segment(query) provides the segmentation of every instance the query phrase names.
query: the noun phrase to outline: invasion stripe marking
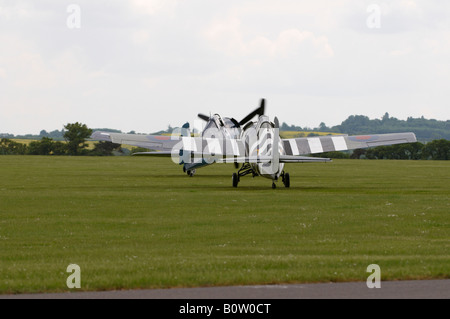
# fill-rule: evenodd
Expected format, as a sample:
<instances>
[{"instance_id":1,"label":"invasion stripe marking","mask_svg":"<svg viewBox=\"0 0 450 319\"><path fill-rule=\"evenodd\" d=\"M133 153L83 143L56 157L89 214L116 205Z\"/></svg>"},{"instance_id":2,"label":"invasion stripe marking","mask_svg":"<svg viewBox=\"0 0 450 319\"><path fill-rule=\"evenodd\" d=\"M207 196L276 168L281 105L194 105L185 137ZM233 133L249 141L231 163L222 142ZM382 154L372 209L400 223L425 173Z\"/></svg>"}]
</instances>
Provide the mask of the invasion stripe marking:
<instances>
[{"instance_id":1,"label":"invasion stripe marking","mask_svg":"<svg viewBox=\"0 0 450 319\"><path fill-rule=\"evenodd\" d=\"M307 139L303 138L299 138L295 140L296 142L299 153L298 155L304 155L312 153ZM295 153L294 155L296 155Z\"/></svg>"},{"instance_id":2,"label":"invasion stripe marking","mask_svg":"<svg viewBox=\"0 0 450 319\"><path fill-rule=\"evenodd\" d=\"M289 140L284 140L282 141L284 146L286 156L287 155L293 155L293 154L290 142Z\"/></svg>"},{"instance_id":3,"label":"invasion stripe marking","mask_svg":"<svg viewBox=\"0 0 450 319\"><path fill-rule=\"evenodd\" d=\"M321 142L322 146L323 153L324 152L335 151L335 148L333 143L331 139L331 137L327 136L325 137L321 137L319 138Z\"/></svg>"},{"instance_id":4,"label":"invasion stripe marking","mask_svg":"<svg viewBox=\"0 0 450 319\"><path fill-rule=\"evenodd\" d=\"M346 150L348 149L347 144L345 140L344 136L334 136L336 137L331 137L332 140L336 151L341 151Z\"/></svg>"},{"instance_id":5,"label":"invasion stripe marking","mask_svg":"<svg viewBox=\"0 0 450 319\"><path fill-rule=\"evenodd\" d=\"M311 150L311 153L321 153L323 152L322 143L321 144L320 138L308 138L308 143Z\"/></svg>"},{"instance_id":6,"label":"invasion stripe marking","mask_svg":"<svg viewBox=\"0 0 450 319\"><path fill-rule=\"evenodd\" d=\"M292 155L300 155L299 150L297 146L297 144L295 140L296 139L290 139L288 140L292 150Z\"/></svg>"}]
</instances>

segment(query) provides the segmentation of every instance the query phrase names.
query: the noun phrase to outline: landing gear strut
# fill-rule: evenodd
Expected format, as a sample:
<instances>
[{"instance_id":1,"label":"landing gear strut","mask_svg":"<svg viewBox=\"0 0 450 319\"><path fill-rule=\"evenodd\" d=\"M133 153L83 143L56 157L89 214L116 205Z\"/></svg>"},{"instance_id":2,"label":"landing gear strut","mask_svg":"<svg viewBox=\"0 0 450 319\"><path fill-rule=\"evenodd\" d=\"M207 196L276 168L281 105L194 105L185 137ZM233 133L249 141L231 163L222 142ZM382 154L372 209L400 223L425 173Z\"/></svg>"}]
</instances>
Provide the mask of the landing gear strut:
<instances>
[{"instance_id":1,"label":"landing gear strut","mask_svg":"<svg viewBox=\"0 0 450 319\"><path fill-rule=\"evenodd\" d=\"M240 180L240 177L244 176L248 174L253 174L253 176L257 176L256 175L253 169L249 163L244 163L237 173L233 173L232 180L233 187L237 187Z\"/></svg>"},{"instance_id":2,"label":"landing gear strut","mask_svg":"<svg viewBox=\"0 0 450 319\"><path fill-rule=\"evenodd\" d=\"M252 173L254 177L255 176L257 175L253 170L251 166L247 163L241 167L237 173L233 173L232 178L232 185L235 189L237 187L240 181L240 177ZM290 188L290 174L283 171L280 176L281 176L282 180L283 183L286 188ZM272 189L276 189L275 179L272 183Z\"/></svg>"},{"instance_id":3,"label":"landing gear strut","mask_svg":"<svg viewBox=\"0 0 450 319\"><path fill-rule=\"evenodd\" d=\"M239 175L237 173L233 173L232 178L232 183L233 187L237 188L235 187L237 187L240 180Z\"/></svg>"}]
</instances>

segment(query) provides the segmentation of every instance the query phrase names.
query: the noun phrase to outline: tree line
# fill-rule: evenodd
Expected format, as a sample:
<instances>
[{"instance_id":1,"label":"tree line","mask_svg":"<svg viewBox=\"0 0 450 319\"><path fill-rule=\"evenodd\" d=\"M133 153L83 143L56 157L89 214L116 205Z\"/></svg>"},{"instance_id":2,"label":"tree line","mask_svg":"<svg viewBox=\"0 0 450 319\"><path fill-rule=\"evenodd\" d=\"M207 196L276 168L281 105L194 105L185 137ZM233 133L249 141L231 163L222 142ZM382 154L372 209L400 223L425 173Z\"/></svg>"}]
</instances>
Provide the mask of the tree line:
<instances>
[{"instance_id":1,"label":"tree line","mask_svg":"<svg viewBox=\"0 0 450 319\"><path fill-rule=\"evenodd\" d=\"M84 124L76 122L66 124L61 134L65 142L57 141L50 137L44 136L38 141L33 141L28 144L20 143L7 138L2 138L0 141L0 155L67 155L78 156L82 155L103 156L113 155L113 151L117 150L120 151L121 145L102 141L95 143L93 149L89 149L86 141L91 135L93 131Z\"/></svg>"},{"instance_id":2,"label":"tree line","mask_svg":"<svg viewBox=\"0 0 450 319\"><path fill-rule=\"evenodd\" d=\"M373 134L380 134L402 132L414 132L418 140L423 142L427 142L438 139L445 139L450 140L450 121L440 121L432 119L418 118L408 117L406 121L391 117L387 111L381 119L369 119L369 117L361 115L354 115L350 116L339 125L329 127L323 122L316 128L310 129L292 125L290 126L285 123L281 125L280 130L285 131L313 131L337 133L352 135Z\"/></svg>"}]
</instances>

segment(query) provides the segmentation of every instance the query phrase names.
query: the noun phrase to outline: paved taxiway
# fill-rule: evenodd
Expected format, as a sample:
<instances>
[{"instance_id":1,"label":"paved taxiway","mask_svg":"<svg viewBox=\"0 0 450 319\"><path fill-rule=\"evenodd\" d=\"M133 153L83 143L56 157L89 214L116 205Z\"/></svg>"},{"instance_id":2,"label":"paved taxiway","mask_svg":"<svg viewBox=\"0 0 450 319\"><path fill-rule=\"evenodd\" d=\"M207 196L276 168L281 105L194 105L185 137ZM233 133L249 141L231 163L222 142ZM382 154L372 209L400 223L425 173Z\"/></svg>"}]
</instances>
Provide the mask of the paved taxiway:
<instances>
[{"instance_id":1,"label":"paved taxiway","mask_svg":"<svg viewBox=\"0 0 450 319\"><path fill-rule=\"evenodd\" d=\"M78 292L38 294L0 295L0 299L118 299L450 299L450 280L419 280L415 281L381 281L381 288L368 288L365 282L333 283L305 284L277 285L243 286L221 287L191 288L132 290L89 292Z\"/></svg>"}]
</instances>

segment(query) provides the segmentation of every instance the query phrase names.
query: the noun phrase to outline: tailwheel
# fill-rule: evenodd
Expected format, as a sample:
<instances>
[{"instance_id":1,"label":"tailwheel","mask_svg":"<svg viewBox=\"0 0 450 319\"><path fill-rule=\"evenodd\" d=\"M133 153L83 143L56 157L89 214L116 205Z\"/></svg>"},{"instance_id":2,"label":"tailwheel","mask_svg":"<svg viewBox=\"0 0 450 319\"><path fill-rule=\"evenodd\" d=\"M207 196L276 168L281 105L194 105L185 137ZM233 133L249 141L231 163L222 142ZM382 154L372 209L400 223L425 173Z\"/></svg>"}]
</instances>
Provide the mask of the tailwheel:
<instances>
[{"instance_id":1,"label":"tailwheel","mask_svg":"<svg viewBox=\"0 0 450 319\"><path fill-rule=\"evenodd\" d=\"M290 186L290 177L289 173L284 173L282 181L286 188L289 188Z\"/></svg>"},{"instance_id":2,"label":"tailwheel","mask_svg":"<svg viewBox=\"0 0 450 319\"><path fill-rule=\"evenodd\" d=\"M238 185L239 181L239 177L237 173L233 173L232 178L232 184L234 188L235 186L235 189Z\"/></svg>"}]
</instances>

